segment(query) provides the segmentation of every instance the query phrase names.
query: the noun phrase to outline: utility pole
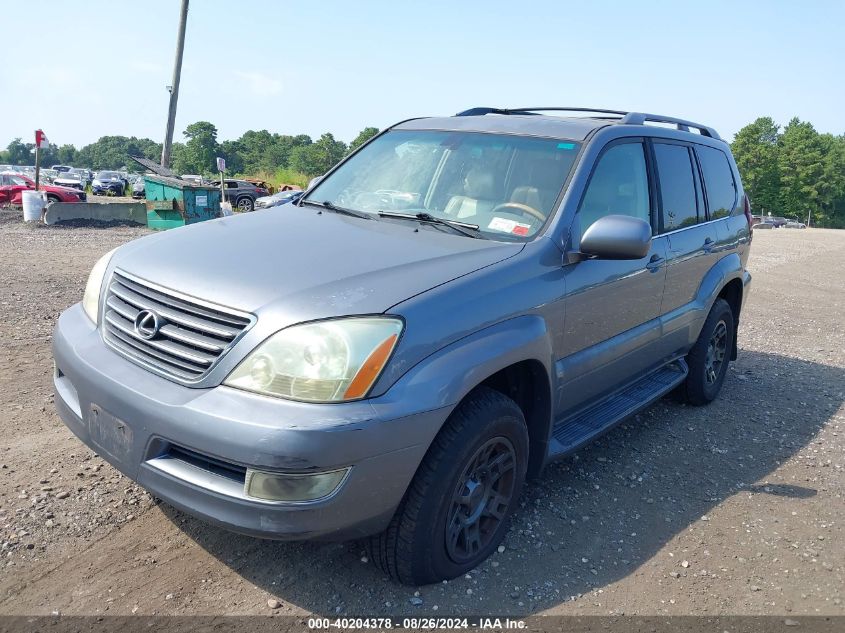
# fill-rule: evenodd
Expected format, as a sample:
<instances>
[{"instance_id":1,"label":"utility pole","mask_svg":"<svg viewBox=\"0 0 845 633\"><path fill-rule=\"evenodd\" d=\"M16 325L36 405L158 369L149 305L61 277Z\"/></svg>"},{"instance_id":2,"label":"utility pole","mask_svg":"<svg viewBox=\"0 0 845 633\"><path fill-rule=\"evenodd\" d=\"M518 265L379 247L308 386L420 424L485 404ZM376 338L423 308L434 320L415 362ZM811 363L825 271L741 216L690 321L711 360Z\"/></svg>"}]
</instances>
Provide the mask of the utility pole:
<instances>
[{"instance_id":1,"label":"utility pole","mask_svg":"<svg viewBox=\"0 0 845 633\"><path fill-rule=\"evenodd\" d=\"M182 0L176 53L175 57L172 84L168 88L170 92L170 98L168 116L166 131L161 159L161 165L165 167L169 166L170 161L177 105L182 63L189 0Z\"/></svg>"}]
</instances>

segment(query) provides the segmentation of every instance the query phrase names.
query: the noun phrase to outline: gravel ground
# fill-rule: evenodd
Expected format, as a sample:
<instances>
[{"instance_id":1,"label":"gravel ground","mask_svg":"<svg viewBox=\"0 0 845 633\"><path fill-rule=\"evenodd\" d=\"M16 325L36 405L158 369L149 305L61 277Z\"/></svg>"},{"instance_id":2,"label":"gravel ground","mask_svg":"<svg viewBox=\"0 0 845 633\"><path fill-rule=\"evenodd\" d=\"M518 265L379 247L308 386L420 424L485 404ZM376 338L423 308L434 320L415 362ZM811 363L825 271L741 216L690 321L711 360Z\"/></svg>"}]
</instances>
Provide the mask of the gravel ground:
<instances>
[{"instance_id":1,"label":"gravel ground","mask_svg":"<svg viewBox=\"0 0 845 633\"><path fill-rule=\"evenodd\" d=\"M754 236L750 266L755 281L740 329L740 356L729 372L720 398L708 407L692 409L666 398L571 458L551 466L541 480L530 484L503 548L466 577L433 586L410 588L391 583L367 560L359 544L276 543L229 534L158 503L77 441L54 413L51 379L50 334L58 312L80 299L87 274L99 254L148 232L143 227L22 226L18 212L0 210L0 430L0 614L204 614L299 613L372 615L531 614L845 614L845 487L845 340L843 272L845 268L845 230L761 231Z\"/></svg>"}]
</instances>

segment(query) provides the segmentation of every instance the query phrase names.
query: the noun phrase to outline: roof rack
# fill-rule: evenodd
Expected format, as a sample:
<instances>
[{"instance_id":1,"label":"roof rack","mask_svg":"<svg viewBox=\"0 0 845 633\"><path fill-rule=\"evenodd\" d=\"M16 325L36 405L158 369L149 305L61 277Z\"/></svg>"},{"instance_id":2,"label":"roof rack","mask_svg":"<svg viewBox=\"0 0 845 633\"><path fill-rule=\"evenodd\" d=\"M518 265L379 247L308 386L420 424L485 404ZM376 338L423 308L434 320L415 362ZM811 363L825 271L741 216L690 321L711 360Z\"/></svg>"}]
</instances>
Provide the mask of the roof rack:
<instances>
[{"instance_id":1,"label":"roof rack","mask_svg":"<svg viewBox=\"0 0 845 633\"><path fill-rule=\"evenodd\" d=\"M480 116L488 114L515 115L534 115L547 111L574 112L584 112L614 115L614 119L618 117L619 124L642 125L651 122L674 124L678 130L688 132L693 128L698 130L701 135L720 140L721 138L714 128L686 120L668 116L597 108L577 107L544 107L504 108L476 107L458 113L454 116Z\"/></svg>"},{"instance_id":2,"label":"roof rack","mask_svg":"<svg viewBox=\"0 0 845 633\"><path fill-rule=\"evenodd\" d=\"M674 124L678 130L688 132L690 128L698 129L701 135L721 140L721 138L714 128L686 120L668 116L633 112L629 112L619 122L623 124L642 125L648 122L657 122Z\"/></svg>"},{"instance_id":3,"label":"roof rack","mask_svg":"<svg viewBox=\"0 0 845 633\"><path fill-rule=\"evenodd\" d=\"M623 116L629 113L625 111L579 107L532 107L512 108L506 109L502 108L476 107L456 114L456 116L476 116L488 114L506 114L516 115L535 114L546 111L559 111L588 112L610 114Z\"/></svg>"}]
</instances>

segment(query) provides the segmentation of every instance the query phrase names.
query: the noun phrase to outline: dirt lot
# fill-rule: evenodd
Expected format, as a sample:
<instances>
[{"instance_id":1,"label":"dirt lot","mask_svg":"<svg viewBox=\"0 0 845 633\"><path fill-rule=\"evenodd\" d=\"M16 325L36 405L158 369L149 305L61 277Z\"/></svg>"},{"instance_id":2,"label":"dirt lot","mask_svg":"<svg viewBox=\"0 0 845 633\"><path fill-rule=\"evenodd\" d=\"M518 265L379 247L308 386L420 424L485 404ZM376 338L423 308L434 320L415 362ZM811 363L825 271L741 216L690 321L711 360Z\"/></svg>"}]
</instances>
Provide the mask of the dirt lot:
<instances>
[{"instance_id":1,"label":"dirt lot","mask_svg":"<svg viewBox=\"0 0 845 633\"><path fill-rule=\"evenodd\" d=\"M256 540L223 532L159 504L90 452L62 425L52 406L50 331L59 312L81 298L87 273L99 254L147 232L142 228L28 227L18 223L19 214L0 210L0 430L0 614L172 614L271 613L267 600L279 600L277 613L446 615L490 613L629 614L845 614L845 266L845 231L761 231L755 236L750 265L755 282L740 326L740 360L732 365L720 399L707 408L689 408L665 399L572 458L550 467L544 479L530 486L502 551L466 577L416 590L391 583L365 558L358 544L290 544Z\"/></svg>"}]
</instances>

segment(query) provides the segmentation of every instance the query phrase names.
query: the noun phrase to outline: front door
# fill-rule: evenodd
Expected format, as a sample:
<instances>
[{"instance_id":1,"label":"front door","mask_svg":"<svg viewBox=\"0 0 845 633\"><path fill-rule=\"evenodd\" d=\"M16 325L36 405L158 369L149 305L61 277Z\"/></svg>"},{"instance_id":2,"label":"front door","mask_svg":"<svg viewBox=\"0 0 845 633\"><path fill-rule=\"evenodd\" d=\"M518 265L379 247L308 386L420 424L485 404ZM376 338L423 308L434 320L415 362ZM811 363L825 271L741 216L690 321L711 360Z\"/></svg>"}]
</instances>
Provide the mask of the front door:
<instances>
[{"instance_id":1,"label":"front door","mask_svg":"<svg viewBox=\"0 0 845 633\"><path fill-rule=\"evenodd\" d=\"M567 294L562 356L557 362L558 388L558 417L562 417L607 395L620 386L653 367L657 361L652 352L659 337L659 317L665 277L666 239L657 237L652 240L651 251L643 258L635 260L610 260L588 259L566 266ZM574 244L591 224L601 217L612 214L633 216L647 221L655 228L656 206L650 182L644 144L637 138L611 144L604 149L595 167L574 220L573 230Z\"/></svg>"}]
</instances>

